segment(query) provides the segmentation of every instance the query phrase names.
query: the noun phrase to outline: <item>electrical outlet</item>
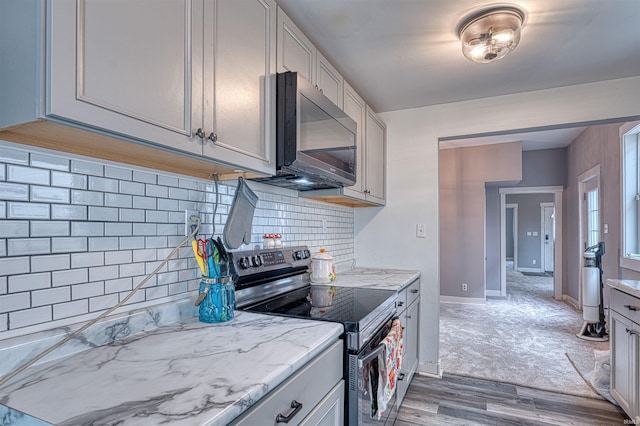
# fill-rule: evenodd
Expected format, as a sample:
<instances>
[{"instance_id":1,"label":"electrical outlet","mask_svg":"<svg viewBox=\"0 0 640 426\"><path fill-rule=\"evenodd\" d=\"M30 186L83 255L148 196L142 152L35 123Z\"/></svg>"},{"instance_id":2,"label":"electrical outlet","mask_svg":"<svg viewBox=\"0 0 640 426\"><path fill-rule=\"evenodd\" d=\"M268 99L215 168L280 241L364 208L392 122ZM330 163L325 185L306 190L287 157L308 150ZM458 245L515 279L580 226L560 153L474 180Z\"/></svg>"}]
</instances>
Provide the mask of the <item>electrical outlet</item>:
<instances>
[{"instance_id":1,"label":"electrical outlet","mask_svg":"<svg viewBox=\"0 0 640 426\"><path fill-rule=\"evenodd\" d=\"M468 289L468 284L466 283L462 283L462 291L467 291Z\"/></svg>"},{"instance_id":2,"label":"electrical outlet","mask_svg":"<svg viewBox=\"0 0 640 426\"><path fill-rule=\"evenodd\" d=\"M197 221L194 221L189 218L192 216L196 216L200 217L199 212L196 210L185 209L185 221L184 219L185 226L184 231L184 235L187 236L193 231L192 227L197 225Z\"/></svg>"},{"instance_id":3,"label":"electrical outlet","mask_svg":"<svg viewBox=\"0 0 640 426\"><path fill-rule=\"evenodd\" d=\"M534 259L532 261L533 265L536 265L537 261L538 260Z\"/></svg>"},{"instance_id":4,"label":"electrical outlet","mask_svg":"<svg viewBox=\"0 0 640 426\"><path fill-rule=\"evenodd\" d=\"M426 238L426 225L424 224L417 224L416 227L416 237L419 238Z\"/></svg>"}]
</instances>

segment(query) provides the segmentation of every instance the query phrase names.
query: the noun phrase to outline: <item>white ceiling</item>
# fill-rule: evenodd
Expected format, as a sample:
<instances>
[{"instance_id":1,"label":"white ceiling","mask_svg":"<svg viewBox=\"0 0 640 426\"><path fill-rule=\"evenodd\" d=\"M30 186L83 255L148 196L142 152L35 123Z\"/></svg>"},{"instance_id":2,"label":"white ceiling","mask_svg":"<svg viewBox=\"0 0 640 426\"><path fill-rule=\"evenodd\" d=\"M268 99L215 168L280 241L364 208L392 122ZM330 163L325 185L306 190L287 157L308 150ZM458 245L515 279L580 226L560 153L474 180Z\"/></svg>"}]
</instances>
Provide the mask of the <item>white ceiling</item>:
<instances>
[{"instance_id":1,"label":"white ceiling","mask_svg":"<svg viewBox=\"0 0 640 426\"><path fill-rule=\"evenodd\" d=\"M484 136L480 137L458 139L446 141L441 141L439 145L440 149L447 149L500 143L517 142L522 142L522 151L545 149L561 148L568 146L586 127L573 127L568 128L521 133L517 133L501 135Z\"/></svg>"},{"instance_id":2,"label":"white ceiling","mask_svg":"<svg viewBox=\"0 0 640 426\"><path fill-rule=\"evenodd\" d=\"M475 10L497 3L474 0L277 0L279 4L376 112L382 112L614 79L640 75L640 0L517 0L511 3L525 10L527 15L519 47L503 59L487 64L472 63L462 55L456 28L462 18ZM457 143L465 145L523 140L524 149L537 149L568 145L582 129L569 129L565 131L550 131L468 140ZM451 146L455 141L448 141L443 147Z\"/></svg>"}]
</instances>

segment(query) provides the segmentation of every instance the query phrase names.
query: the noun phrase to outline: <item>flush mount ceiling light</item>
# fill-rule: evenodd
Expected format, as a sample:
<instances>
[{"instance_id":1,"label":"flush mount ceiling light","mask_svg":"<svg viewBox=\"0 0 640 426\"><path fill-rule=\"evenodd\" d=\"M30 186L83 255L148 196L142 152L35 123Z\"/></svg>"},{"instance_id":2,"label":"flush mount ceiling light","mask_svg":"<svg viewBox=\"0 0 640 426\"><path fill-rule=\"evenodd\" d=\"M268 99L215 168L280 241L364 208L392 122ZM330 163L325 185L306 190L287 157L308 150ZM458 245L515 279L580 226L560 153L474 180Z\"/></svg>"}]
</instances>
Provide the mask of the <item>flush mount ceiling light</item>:
<instances>
[{"instance_id":1,"label":"flush mount ceiling light","mask_svg":"<svg viewBox=\"0 0 640 426\"><path fill-rule=\"evenodd\" d=\"M515 49L520 40L521 29L525 18L525 13L521 9L510 6L499 6L482 10L467 17L458 26L458 35L462 43L462 49L464 56L475 62L486 63L502 58Z\"/></svg>"}]
</instances>

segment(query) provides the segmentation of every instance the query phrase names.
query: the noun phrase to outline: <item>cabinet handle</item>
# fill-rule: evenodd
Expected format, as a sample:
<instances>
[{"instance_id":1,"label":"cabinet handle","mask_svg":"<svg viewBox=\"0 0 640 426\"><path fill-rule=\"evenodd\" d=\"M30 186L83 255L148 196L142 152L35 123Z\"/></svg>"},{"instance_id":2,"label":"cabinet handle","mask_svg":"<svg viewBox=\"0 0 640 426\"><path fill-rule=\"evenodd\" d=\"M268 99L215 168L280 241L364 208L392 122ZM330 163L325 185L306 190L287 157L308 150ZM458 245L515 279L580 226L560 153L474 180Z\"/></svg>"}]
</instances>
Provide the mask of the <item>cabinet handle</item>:
<instances>
[{"instance_id":1,"label":"cabinet handle","mask_svg":"<svg viewBox=\"0 0 640 426\"><path fill-rule=\"evenodd\" d=\"M624 305L624 307L631 311L638 311L639 309L638 307L630 305Z\"/></svg>"},{"instance_id":2,"label":"cabinet handle","mask_svg":"<svg viewBox=\"0 0 640 426\"><path fill-rule=\"evenodd\" d=\"M405 377L405 373L400 373L398 376L398 380L400 381L404 380Z\"/></svg>"},{"instance_id":3,"label":"cabinet handle","mask_svg":"<svg viewBox=\"0 0 640 426\"><path fill-rule=\"evenodd\" d=\"M203 138L205 137L205 134L203 129L202 128L198 128L195 133L196 135L197 136L202 139Z\"/></svg>"},{"instance_id":4,"label":"cabinet handle","mask_svg":"<svg viewBox=\"0 0 640 426\"><path fill-rule=\"evenodd\" d=\"M302 409L303 405L303 404L295 400L294 399L291 403L291 408L293 409L288 415L278 414L276 418L276 423L289 423L290 420Z\"/></svg>"},{"instance_id":5,"label":"cabinet handle","mask_svg":"<svg viewBox=\"0 0 640 426\"><path fill-rule=\"evenodd\" d=\"M626 332L631 335L635 335L640 336L640 333L634 330L629 330L631 329L626 328Z\"/></svg>"},{"instance_id":6,"label":"cabinet handle","mask_svg":"<svg viewBox=\"0 0 640 426\"><path fill-rule=\"evenodd\" d=\"M415 294L418 293L419 290L417 289L413 289L412 288L411 293Z\"/></svg>"},{"instance_id":7,"label":"cabinet handle","mask_svg":"<svg viewBox=\"0 0 640 426\"><path fill-rule=\"evenodd\" d=\"M405 302L403 301L398 301L398 307L402 307L403 306Z\"/></svg>"},{"instance_id":8,"label":"cabinet handle","mask_svg":"<svg viewBox=\"0 0 640 426\"><path fill-rule=\"evenodd\" d=\"M217 140L217 134L213 132L211 132L208 137L208 139L215 143Z\"/></svg>"},{"instance_id":9,"label":"cabinet handle","mask_svg":"<svg viewBox=\"0 0 640 426\"><path fill-rule=\"evenodd\" d=\"M409 319L413 318L409 315L406 315L407 320L408 319Z\"/></svg>"},{"instance_id":10,"label":"cabinet handle","mask_svg":"<svg viewBox=\"0 0 640 426\"><path fill-rule=\"evenodd\" d=\"M370 194L372 192L369 190L364 190L365 195L366 194Z\"/></svg>"}]
</instances>

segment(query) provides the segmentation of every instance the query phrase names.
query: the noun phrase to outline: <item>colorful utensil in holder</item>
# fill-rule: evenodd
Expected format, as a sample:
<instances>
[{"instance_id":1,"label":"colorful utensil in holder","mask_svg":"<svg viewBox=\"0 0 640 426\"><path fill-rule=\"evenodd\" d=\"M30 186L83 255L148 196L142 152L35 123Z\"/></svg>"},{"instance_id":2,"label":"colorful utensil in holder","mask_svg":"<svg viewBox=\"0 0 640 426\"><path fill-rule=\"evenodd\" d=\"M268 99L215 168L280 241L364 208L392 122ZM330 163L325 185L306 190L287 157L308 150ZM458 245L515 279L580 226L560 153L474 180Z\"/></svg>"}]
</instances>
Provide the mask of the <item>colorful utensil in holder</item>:
<instances>
[{"instance_id":1,"label":"colorful utensil in holder","mask_svg":"<svg viewBox=\"0 0 640 426\"><path fill-rule=\"evenodd\" d=\"M202 277L199 287L199 296L195 303L199 310L199 321L209 323L225 322L233 319L235 306L235 291L234 284L230 276L215 278Z\"/></svg>"}]
</instances>

